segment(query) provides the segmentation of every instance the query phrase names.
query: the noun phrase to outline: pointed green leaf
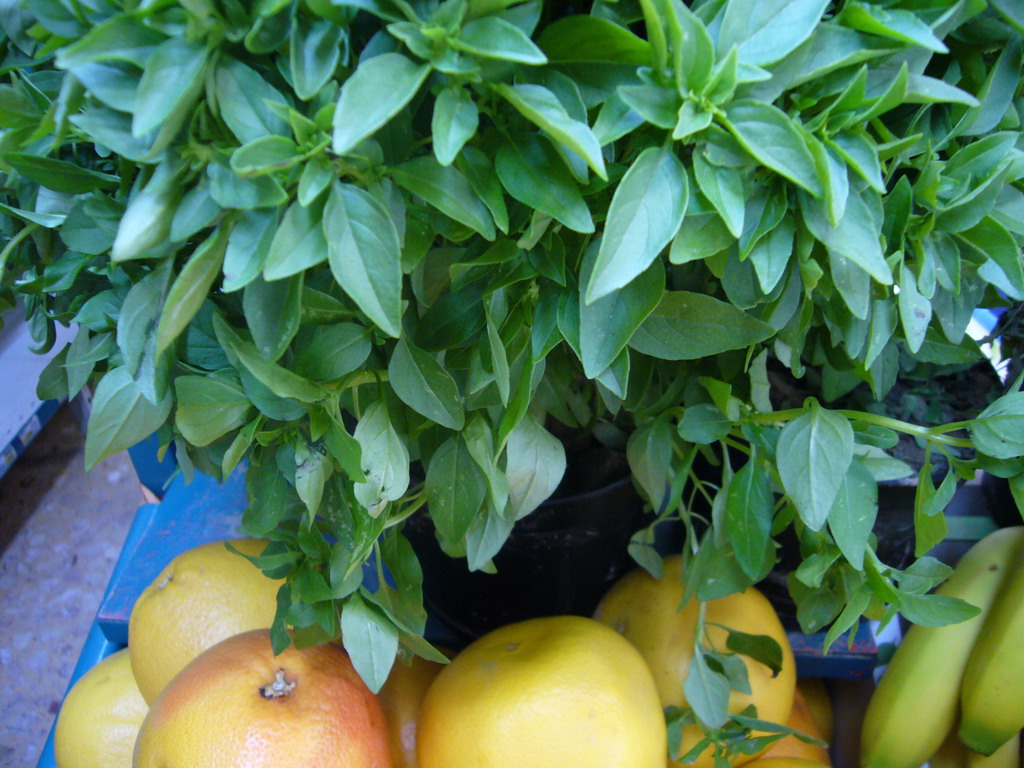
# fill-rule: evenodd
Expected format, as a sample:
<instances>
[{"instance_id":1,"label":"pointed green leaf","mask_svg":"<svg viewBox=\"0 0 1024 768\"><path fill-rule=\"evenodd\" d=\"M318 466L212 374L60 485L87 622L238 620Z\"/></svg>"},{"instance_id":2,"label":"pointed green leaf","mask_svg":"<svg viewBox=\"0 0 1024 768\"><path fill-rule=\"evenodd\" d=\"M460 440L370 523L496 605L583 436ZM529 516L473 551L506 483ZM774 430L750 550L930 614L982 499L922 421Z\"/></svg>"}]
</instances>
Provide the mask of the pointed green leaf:
<instances>
[{"instance_id":1,"label":"pointed green leaf","mask_svg":"<svg viewBox=\"0 0 1024 768\"><path fill-rule=\"evenodd\" d=\"M673 238L681 225L687 205L689 193L685 170L671 148L652 148L641 153L620 182L613 196L599 252L586 291L586 302L592 302L626 285L646 270Z\"/></svg>"},{"instance_id":2,"label":"pointed green leaf","mask_svg":"<svg viewBox=\"0 0 1024 768\"><path fill-rule=\"evenodd\" d=\"M401 320L401 248L394 222L382 204L362 189L350 184L334 183L324 213L323 229L328 243L328 260L335 279L358 306L383 331L394 338L400 336Z\"/></svg>"},{"instance_id":3,"label":"pointed green leaf","mask_svg":"<svg viewBox=\"0 0 1024 768\"><path fill-rule=\"evenodd\" d=\"M399 53L384 53L363 61L342 87L333 120L333 150L339 154L345 154L385 125L411 101L431 70L428 64L417 64Z\"/></svg>"}]
</instances>

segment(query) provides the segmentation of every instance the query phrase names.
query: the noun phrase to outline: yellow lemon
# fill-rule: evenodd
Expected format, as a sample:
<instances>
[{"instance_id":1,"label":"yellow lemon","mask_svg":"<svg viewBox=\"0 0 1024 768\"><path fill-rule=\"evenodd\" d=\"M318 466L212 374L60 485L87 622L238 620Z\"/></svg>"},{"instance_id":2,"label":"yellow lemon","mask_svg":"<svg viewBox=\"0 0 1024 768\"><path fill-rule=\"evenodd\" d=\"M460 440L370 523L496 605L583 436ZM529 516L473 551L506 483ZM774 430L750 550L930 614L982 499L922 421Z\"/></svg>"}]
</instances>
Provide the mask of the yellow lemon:
<instances>
[{"instance_id":1,"label":"yellow lemon","mask_svg":"<svg viewBox=\"0 0 1024 768\"><path fill-rule=\"evenodd\" d=\"M427 692L420 714L417 752L419 768L663 768L666 754L666 730L657 692L649 671L637 651L617 633L590 619L571 615L527 620L500 628L475 641L441 671Z\"/></svg>"},{"instance_id":2,"label":"yellow lemon","mask_svg":"<svg viewBox=\"0 0 1024 768\"><path fill-rule=\"evenodd\" d=\"M126 650L121 650L106 658L82 676L67 694L57 719L55 734L55 760L58 768L131 768L133 750L137 735L148 710L148 706L139 691L132 674L129 656Z\"/></svg>"}]
</instances>

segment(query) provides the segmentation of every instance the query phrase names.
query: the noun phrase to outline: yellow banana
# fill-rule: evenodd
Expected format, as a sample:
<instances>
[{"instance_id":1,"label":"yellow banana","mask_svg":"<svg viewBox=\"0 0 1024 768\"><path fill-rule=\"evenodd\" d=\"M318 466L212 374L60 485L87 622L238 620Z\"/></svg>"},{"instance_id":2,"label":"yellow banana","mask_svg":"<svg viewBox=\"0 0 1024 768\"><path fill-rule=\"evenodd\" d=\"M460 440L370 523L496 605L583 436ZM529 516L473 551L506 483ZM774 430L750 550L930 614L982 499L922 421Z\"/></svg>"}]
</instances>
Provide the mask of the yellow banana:
<instances>
[{"instance_id":1,"label":"yellow banana","mask_svg":"<svg viewBox=\"0 0 1024 768\"><path fill-rule=\"evenodd\" d=\"M962 599L982 609L981 614L962 623L941 627L912 626L892 658L868 706L861 736L861 768L916 768L936 752L954 725L961 681L970 653L988 612L1010 568L1024 549L1024 526L998 530L976 544L962 557L950 578L938 588L937 593Z\"/></svg>"},{"instance_id":2,"label":"yellow banana","mask_svg":"<svg viewBox=\"0 0 1024 768\"><path fill-rule=\"evenodd\" d=\"M973 752L968 751L966 768L1019 768L1020 754L1020 737L1015 734L990 756L986 756Z\"/></svg>"},{"instance_id":3,"label":"yellow banana","mask_svg":"<svg viewBox=\"0 0 1024 768\"><path fill-rule=\"evenodd\" d=\"M990 756L1024 727L1024 560L1018 560L1015 568L1002 587L985 623L984 628L972 651L964 674L961 695L961 712L960 739L971 750Z\"/></svg>"}]
</instances>

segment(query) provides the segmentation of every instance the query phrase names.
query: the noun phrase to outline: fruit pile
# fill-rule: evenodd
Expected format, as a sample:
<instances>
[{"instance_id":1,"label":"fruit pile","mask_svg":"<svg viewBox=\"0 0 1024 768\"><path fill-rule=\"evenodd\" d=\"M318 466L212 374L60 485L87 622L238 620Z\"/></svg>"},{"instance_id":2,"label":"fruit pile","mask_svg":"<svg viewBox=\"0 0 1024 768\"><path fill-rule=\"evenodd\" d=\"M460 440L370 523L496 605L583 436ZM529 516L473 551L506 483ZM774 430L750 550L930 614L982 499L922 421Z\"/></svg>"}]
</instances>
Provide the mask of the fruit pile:
<instances>
[{"instance_id":1,"label":"fruit pile","mask_svg":"<svg viewBox=\"0 0 1024 768\"><path fill-rule=\"evenodd\" d=\"M934 768L1017 768L1020 756L1020 732L1024 725L1024 526L1000 529L977 543L960 560L949 579L937 590L938 594L963 599L981 609L975 617L955 625L936 627L912 625L892 658L868 706L862 731L861 760L862 768L915 768L928 760Z\"/></svg>"},{"instance_id":2,"label":"fruit pile","mask_svg":"<svg viewBox=\"0 0 1024 768\"><path fill-rule=\"evenodd\" d=\"M753 589L700 607L692 600L680 611L683 595L680 558L668 558L660 580L640 570L625 577L605 596L593 619L574 616L539 618L505 626L475 641L445 666L417 659L409 665L397 663L378 696L365 687L341 646L333 643L273 655L269 635L278 585L219 541L177 556L138 599L129 623L129 646L92 668L69 693L58 719L55 748L58 768L264 768L662 768L679 764L669 756L664 710L688 706L685 678L700 644L725 653L727 630L770 636L783 652L778 673L750 656L723 654L745 668L746 689L733 691L728 710L735 715L754 705L760 720L783 723L807 736L763 737L731 762L755 768L819 768L829 760L820 740L831 737L830 713L823 687L797 688L792 654L778 617L765 598ZM715 765L713 749L699 746L704 734L697 725L685 725L675 757L694 752L698 768ZM264 542L238 539L231 546L249 555L259 552ZM704 626L704 638L698 644L696 628Z\"/></svg>"}]
</instances>

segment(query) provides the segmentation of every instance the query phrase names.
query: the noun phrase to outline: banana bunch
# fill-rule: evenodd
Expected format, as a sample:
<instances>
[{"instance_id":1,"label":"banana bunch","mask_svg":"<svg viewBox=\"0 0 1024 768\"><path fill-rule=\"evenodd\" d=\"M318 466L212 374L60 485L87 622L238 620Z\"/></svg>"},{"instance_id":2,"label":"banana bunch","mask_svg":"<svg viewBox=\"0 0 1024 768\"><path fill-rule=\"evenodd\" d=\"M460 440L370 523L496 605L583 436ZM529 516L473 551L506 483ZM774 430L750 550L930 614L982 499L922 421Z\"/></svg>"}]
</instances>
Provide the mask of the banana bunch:
<instances>
[{"instance_id":1,"label":"banana bunch","mask_svg":"<svg viewBox=\"0 0 1024 768\"><path fill-rule=\"evenodd\" d=\"M1019 760L1018 734L1024 726L1024 526L1000 529L980 541L963 556L948 580L939 587L936 593L965 600L981 609L980 615L959 624L940 627L912 626L899 646L870 701L862 726L861 768L916 768L935 756L937 764L948 764L944 757L956 748L957 740L972 752L955 761L963 768L1009 768Z\"/></svg>"}]
</instances>

